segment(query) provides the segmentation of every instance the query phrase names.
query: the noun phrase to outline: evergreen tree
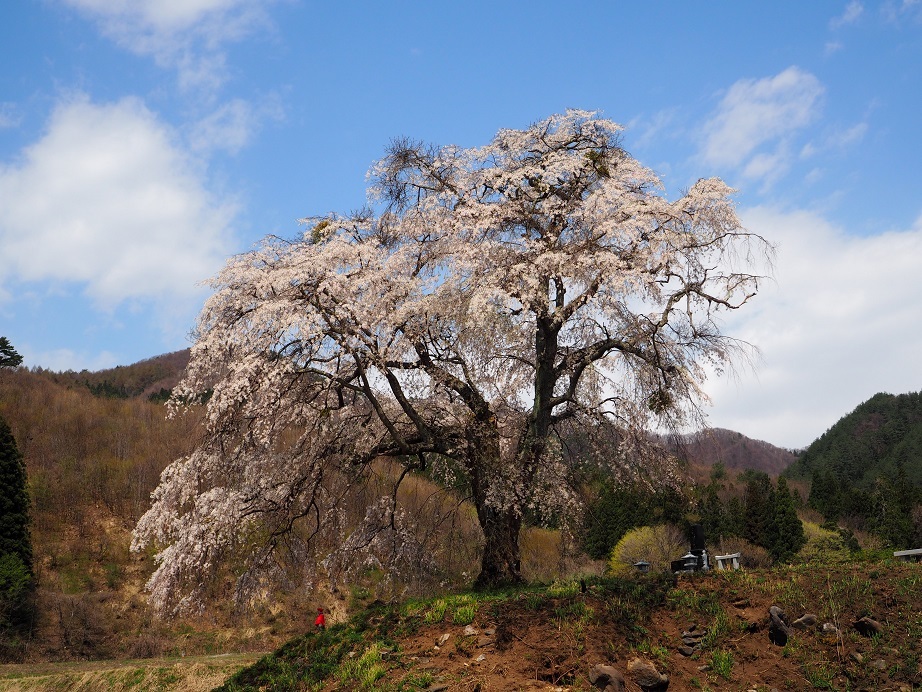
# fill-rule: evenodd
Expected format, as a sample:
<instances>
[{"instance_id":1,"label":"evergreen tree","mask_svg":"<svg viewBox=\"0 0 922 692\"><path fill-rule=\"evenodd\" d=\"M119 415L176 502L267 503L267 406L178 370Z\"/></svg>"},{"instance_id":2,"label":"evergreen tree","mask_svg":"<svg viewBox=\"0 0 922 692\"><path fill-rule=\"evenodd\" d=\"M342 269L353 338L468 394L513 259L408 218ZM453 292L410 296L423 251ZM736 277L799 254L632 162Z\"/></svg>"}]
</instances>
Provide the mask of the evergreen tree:
<instances>
[{"instance_id":1,"label":"evergreen tree","mask_svg":"<svg viewBox=\"0 0 922 692\"><path fill-rule=\"evenodd\" d=\"M727 505L727 536L739 536L741 537L745 535L745 507L740 497L734 496L729 498Z\"/></svg>"},{"instance_id":2,"label":"evergreen tree","mask_svg":"<svg viewBox=\"0 0 922 692\"><path fill-rule=\"evenodd\" d=\"M32 552L29 528L29 507L30 503L26 485L26 469L10 428L4 419L0 417L0 555L11 554L16 555L31 573L32 565Z\"/></svg>"},{"instance_id":3,"label":"evergreen tree","mask_svg":"<svg viewBox=\"0 0 922 692\"><path fill-rule=\"evenodd\" d=\"M771 503L773 491L769 477L766 473L748 470L740 475L740 480L746 482L744 493L744 528L743 537L752 543L768 548L768 536L770 523L772 519Z\"/></svg>"},{"instance_id":4,"label":"evergreen tree","mask_svg":"<svg viewBox=\"0 0 922 692\"><path fill-rule=\"evenodd\" d=\"M0 337L0 368L7 367L18 367L22 362L22 356L17 353L5 335Z\"/></svg>"},{"instance_id":5,"label":"evergreen tree","mask_svg":"<svg viewBox=\"0 0 922 692\"><path fill-rule=\"evenodd\" d=\"M709 483L699 489L696 505L698 517L708 541L714 542L733 534L732 520L728 513L720 496L725 487L721 481L727 477L723 463L718 462L713 466Z\"/></svg>"},{"instance_id":6,"label":"evergreen tree","mask_svg":"<svg viewBox=\"0 0 922 692\"><path fill-rule=\"evenodd\" d=\"M5 420L0 416L0 627L19 626L26 621L29 611L29 598L32 588L32 550L29 529L29 498L26 487L26 469L12 433Z\"/></svg>"},{"instance_id":7,"label":"evergreen tree","mask_svg":"<svg viewBox=\"0 0 922 692\"><path fill-rule=\"evenodd\" d=\"M680 524L687 505L686 501L678 491L668 488L652 494L645 490L636 487L603 485L599 491L598 497L588 505L581 536L581 543L587 554L596 559L607 558L613 548L627 532L635 528L663 524Z\"/></svg>"},{"instance_id":8,"label":"evergreen tree","mask_svg":"<svg viewBox=\"0 0 922 692\"><path fill-rule=\"evenodd\" d=\"M876 532L887 541L891 546L904 549L911 547L914 533L912 515L917 493L915 488L907 476L906 469L901 460L896 463L896 472L879 484L878 498L881 514Z\"/></svg>"},{"instance_id":9,"label":"evergreen tree","mask_svg":"<svg viewBox=\"0 0 922 692\"><path fill-rule=\"evenodd\" d=\"M787 561L799 552L807 542L802 523L798 517L793 496L790 492L784 477L779 477L776 489L773 493L772 515L766 543L766 547L776 562Z\"/></svg>"}]
</instances>

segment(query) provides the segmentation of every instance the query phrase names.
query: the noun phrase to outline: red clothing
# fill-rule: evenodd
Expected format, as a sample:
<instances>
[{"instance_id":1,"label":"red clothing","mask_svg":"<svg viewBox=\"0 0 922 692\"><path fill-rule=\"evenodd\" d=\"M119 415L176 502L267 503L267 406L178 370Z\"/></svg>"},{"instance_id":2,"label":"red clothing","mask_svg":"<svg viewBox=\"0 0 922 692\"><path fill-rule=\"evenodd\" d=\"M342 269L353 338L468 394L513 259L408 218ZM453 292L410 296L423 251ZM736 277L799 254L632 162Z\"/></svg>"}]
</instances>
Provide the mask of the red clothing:
<instances>
[{"instance_id":1,"label":"red clothing","mask_svg":"<svg viewBox=\"0 0 922 692\"><path fill-rule=\"evenodd\" d=\"M325 628L325 617L324 613L320 612L315 620L315 626L321 629Z\"/></svg>"}]
</instances>

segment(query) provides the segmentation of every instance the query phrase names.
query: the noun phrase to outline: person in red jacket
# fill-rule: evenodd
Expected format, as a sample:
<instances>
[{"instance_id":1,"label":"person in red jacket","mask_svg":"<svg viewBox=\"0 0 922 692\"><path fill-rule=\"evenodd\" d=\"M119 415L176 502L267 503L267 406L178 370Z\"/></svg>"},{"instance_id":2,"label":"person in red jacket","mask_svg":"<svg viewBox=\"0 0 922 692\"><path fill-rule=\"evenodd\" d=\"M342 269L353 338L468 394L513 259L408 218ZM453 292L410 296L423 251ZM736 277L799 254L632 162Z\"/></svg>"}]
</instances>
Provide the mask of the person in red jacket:
<instances>
[{"instance_id":1,"label":"person in red jacket","mask_svg":"<svg viewBox=\"0 0 922 692\"><path fill-rule=\"evenodd\" d=\"M325 630L325 619L324 610L322 607L318 609L318 614L315 620L315 625L316 629L321 630Z\"/></svg>"}]
</instances>

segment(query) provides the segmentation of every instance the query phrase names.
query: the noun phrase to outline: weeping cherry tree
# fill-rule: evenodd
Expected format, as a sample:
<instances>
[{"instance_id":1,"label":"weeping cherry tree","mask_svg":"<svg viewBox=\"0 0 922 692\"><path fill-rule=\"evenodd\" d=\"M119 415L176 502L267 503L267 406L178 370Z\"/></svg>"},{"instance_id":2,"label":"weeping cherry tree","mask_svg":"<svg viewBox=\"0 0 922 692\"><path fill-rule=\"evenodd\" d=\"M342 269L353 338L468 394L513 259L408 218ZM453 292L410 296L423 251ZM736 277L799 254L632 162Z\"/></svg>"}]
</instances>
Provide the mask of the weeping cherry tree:
<instances>
[{"instance_id":1,"label":"weeping cherry tree","mask_svg":"<svg viewBox=\"0 0 922 692\"><path fill-rule=\"evenodd\" d=\"M307 219L303 239L267 238L258 249L229 260L200 316L189 368L173 399L176 407L208 397L205 434L192 454L168 466L135 533L134 548L157 547L159 566L148 584L155 604L165 608L183 593L187 605L197 597L207 575L229 551L247 545L247 569L239 583L279 569L279 550L337 530L340 549L371 550L386 534L390 567L412 564L424 555L408 518L399 511L396 486L417 471L449 477L474 506L484 536L479 586L520 582L519 533L529 510L572 512L561 432L615 426L620 444L604 454L608 463L642 465L651 461L643 432L661 426L694 426L702 421L704 376L731 366L743 349L720 330L720 315L743 306L754 296L772 248L740 225L727 185L717 179L700 179L679 200L667 201L658 178L620 147L620 126L592 113L568 110L521 130L503 130L484 148L433 147L407 140L395 141L371 173L370 206L358 214ZM336 512L346 488L361 484L383 459L397 467L391 492L370 507L364 526L346 526Z\"/></svg>"}]
</instances>

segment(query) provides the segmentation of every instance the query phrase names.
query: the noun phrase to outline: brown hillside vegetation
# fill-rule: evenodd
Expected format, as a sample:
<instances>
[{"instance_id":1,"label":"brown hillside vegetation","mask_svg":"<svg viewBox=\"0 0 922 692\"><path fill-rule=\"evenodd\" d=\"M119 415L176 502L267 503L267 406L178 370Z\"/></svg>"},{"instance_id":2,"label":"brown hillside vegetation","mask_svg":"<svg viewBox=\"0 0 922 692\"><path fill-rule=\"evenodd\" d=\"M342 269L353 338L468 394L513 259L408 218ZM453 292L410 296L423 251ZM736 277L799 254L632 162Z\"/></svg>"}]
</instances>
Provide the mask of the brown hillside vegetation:
<instances>
[{"instance_id":1,"label":"brown hillside vegetation","mask_svg":"<svg viewBox=\"0 0 922 692\"><path fill-rule=\"evenodd\" d=\"M764 441L753 439L734 431L718 428L714 428L666 441L667 448L681 458L687 460L690 464L710 467L718 463L723 464L727 469L740 470L750 469L767 473L772 476L778 475L796 461L797 457L793 451L781 448Z\"/></svg>"},{"instance_id":2,"label":"brown hillside vegetation","mask_svg":"<svg viewBox=\"0 0 922 692\"><path fill-rule=\"evenodd\" d=\"M413 690L482 692L524 690L671 690L828 690L906 691L922 687L922 615L918 595L922 580L922 565L882 562L801 565L777 569L684 575L677 578L640 576L625 580L592 580L557 583L550 587L496 595L472 594L372 608L347 625L298 639L229 680L221 690ZM625 687L606 687L599 679L599 666L612 666L625 677ZM771 608L779 607L789 628L786 638L773 633Z\"/></svg>"},{"instance_id":3,"label":"brown hillside vegetation","mask_svg":"<svg viewBox=\"0 0 922 692\"><path fill-rule=\"evenodd\" d=\"M233 603L234 564L213 584L206 610L197 617L158 619L149 607L144 585L154 568L153 550L140 555L129 553L132 528L150 505L150 496L166 464L188 452L199 436L201 410L170 420L164 407L141 395L127 399L93 395L87 385L49 372L0 371L0 414L9 423L28 469L36 582L35 615L30 630L21 637L0 636L0 661L57 661L194 655L269 650L308 627L319 597L308 583L295 581L262 602L240 606ZM432 536L444 574L463 581L476 567L479 536L471 512L462 510L451 525L445 519L444 490L421 478L411 478L402 483L400 503L414 516L418 529ZM551 579L572 564L571 547L556 532L532 529L522 539L522 569L529 579ZM333 604L337 618L347 609L349 597L387 597L407 584L386 585L377 572L349 580L350 590L340 591ZM380 489L372 486L347 509L347 521L358 522ZM140 381L125 368L126 380L114 380L103 372L98 381L119 382ZM378 473L383 477L392 471L382 462ZM438 580L425 588L440 588Z\"/></svg>"},{"instance_id":4,"label":"brown hillside vegetation","mask_svg":"<svg viewBox=\"0 0 922 692\"><path fill-rule=\"evenodd\" d=\"M69 387L84 387L96 395L113 398L147 397L171 390L178 382L189 361L191 350L185 349L180 351L159 355L128 366L117 366L113 368L92 372L85 370L77 371L56 372L40 370L37 371L54 382Z\"/></svg>"},{"instance_id":5,"label":"brown hillside vegetation","mask_svg":"<svg viewBox=\"0 0 922 692\"><path fill-rule=\"evenodd\" d=\"M2 640L1 659L25 661L119 658L172 654L184 655L239 651L264 651L299 631L297 619L271 609L247 619L224 603L208 613L207 618L176 621L157 620L149 610L143 586L154 566L151 554L133 555L129 551L131 529L149 505L149 498L166 463L186 452L197 436L199 422L195 415L172 420L165 418L165 409L142 398L118 399L93 396L86 386L53 381L46 373L19 370L0 373L0 414L8 421L26 464L31 498L32 536L36 582L35 615L30 630L20 637ZM290 598L283 605L295 605L297 598Z\"/></svg>"}]
</instances>

